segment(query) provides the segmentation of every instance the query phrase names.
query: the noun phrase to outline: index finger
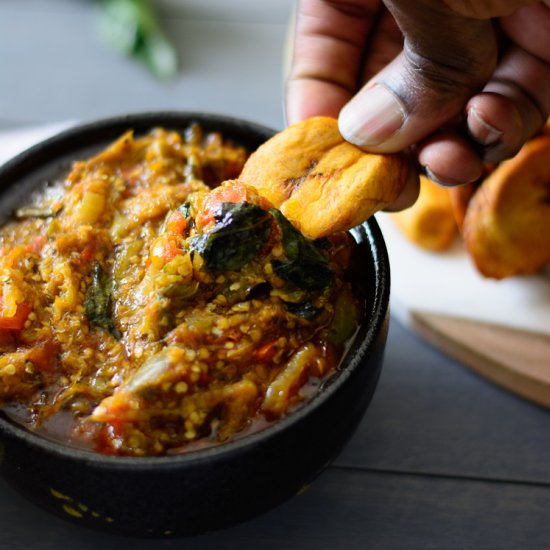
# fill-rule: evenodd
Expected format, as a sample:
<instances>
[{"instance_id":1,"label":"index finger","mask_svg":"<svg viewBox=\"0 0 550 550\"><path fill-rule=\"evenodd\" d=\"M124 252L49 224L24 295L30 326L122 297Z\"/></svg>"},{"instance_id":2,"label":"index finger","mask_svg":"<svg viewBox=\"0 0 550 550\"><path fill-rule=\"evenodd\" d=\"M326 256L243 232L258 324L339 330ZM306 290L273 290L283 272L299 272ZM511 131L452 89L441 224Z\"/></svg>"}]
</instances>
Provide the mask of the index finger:
<instances>
[{"instance_id":1,"label":"index finger","mask_svg":"<svg viewBox=\"0 0 550 550\"><path fill-rule=\"evenodd\" d=\"M291 69L286 86L286 117L289 124L317 115L337 116L341 108L356 92L361 72L361 64L366 43L382 8L382 2L377 0L302 0L298 4Z\"/></svg>"}]
</instances>

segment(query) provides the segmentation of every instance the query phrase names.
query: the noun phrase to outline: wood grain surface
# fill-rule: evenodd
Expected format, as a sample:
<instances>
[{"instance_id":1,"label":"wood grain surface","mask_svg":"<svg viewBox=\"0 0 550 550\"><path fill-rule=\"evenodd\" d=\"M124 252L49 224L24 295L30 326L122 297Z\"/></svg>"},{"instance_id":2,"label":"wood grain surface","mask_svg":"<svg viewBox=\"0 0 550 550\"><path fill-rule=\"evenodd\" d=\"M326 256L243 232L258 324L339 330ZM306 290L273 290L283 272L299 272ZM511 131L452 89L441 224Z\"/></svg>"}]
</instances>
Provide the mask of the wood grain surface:
<instances>
[{"instance_id":1,"label":"wood grain surface","mask_svg":"<svg viewBox=\"0 0 550 550\"><path fill-rule=\"evenodd\" d=\"M513 329L506 327L427 312L410 311L410 326L429 341L460 362L508 390L545 407L550 407L550 336L533 332Z\"/></svg>"}]
</instances>

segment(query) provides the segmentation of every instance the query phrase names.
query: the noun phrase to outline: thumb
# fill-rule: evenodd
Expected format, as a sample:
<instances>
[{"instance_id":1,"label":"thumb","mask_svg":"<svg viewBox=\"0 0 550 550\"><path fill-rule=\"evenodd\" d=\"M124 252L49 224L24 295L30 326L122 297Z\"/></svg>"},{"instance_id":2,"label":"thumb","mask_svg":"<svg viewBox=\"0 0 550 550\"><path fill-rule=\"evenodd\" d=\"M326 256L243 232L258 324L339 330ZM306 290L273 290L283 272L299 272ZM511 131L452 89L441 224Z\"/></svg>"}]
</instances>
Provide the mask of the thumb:
<instances>
[{"instance_id":1,"label":"thumb","mask_svg":"<svg viewBox=\"0 0 550 550\"><path fill-rule=\"evenodd\" d=\"M466 17L453 11L439 0L425 0L414 2L403 0L385 2L395 18L404 36L404 50L387 66L370 80L343 108L339 117L339 127L344 138L354 144L376 152L392 152L401 150L423 139L457 116L474 93L481 89L490 77L496 65L497 49L495 34L491 21Z\"/></svg>"}]
</instances>

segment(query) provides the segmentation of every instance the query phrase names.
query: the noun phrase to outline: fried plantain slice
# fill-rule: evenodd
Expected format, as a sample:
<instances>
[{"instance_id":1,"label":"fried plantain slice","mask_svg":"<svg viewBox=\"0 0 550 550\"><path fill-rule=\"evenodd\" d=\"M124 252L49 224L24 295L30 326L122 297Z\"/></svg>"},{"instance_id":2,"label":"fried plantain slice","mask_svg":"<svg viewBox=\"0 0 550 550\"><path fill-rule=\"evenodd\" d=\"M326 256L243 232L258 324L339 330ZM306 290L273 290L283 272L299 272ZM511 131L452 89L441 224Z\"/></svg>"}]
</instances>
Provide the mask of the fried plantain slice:
<instances>
[{"instance_id":1,"label":"fried plantain slice","mask_svg":"<svg viewBox=\"0 0 550 550\"><path fill-rule=\"evenodd\" d=\"M406 238L421 248L431 251L442 251L449 248L457 235L457 226L454 215L449 190L437 184L425 176L420 175L420 192L417 200L410 208L389 214Z\"/></svg>"},{"instance_id":2,"label":"fried plantain slice","mask_svg":"<svg viewBox=\"0 0 550 550\"><path fill-rule=\"evenodd\" d=\"M450 187L448 189L449 196L454 217L459 230L461 232L469 203L475 192L478 186L478 182L472 182L460 186Z\"/></svg>"},{"instance_id":3,"label":"fried plantain slice","mask_svg":"<svg viewBox=\"0 0 550 550\"><path fill-rule=\"evenodd\" d=\"M288 127L263 144L247 160L239 179L253 186L275 206L280 209L287 219L307 237L314 239L342 230L348 229L363 222L375 212L386 207L398 197L409 179L417 179L417 174L405 154L390 154L384 155L367 153L345 141L340 135L336 119L328 117L314 117Z\"/></svg>"},{"instance_id":4,"label":"fried plantain slice","mask_svg":"<svg viewBox=\"0 0 550 550\"><path fill-rule=\"evenodd\" d=\"M461 233L467 209L470 201L478 188L481 184L497 166L497 164L491 163L486 163L483 168L483 172L481 176L478 180L462 185L452 187L448 187L453 213L460 233Z\"/></svg>"},{"instance_id":5,"label":"fried plantain slice","mask_svg":"<svg viewBox=\"0 0 550 550\"><path fill-rule=\"evenodd\" d=\"M515 157L500 164L480 186L470 201L463 224L463 235L466 246L478 269L485 276L500 279L508 276L538 273L550 262L550 134L543 134L526 143Z\"/></svg>"}]
</instances>

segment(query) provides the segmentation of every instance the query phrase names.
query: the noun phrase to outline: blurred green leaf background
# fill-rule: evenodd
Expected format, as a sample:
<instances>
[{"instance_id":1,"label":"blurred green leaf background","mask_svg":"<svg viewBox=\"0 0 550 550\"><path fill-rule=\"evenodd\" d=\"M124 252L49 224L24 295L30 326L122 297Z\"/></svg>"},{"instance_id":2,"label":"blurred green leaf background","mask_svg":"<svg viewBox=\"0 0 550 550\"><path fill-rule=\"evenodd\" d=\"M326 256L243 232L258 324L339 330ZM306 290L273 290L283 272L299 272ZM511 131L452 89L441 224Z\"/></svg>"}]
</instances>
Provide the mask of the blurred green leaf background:
<instances>
[{"instance_id":1,"label":"blurred green leaf background","mask_svg":"<svg viewBox=\"0 0 550 550\"><path fill-rule=\"evenodd\" d=\"M150 0L100 0L97 21L97 27L100 38L113 49L123 55L133 58L142 63L155 76L160 79L169 79L177 73L179 63L177 54L175 49L164 33L153 4Z\"/></svg>"}]
</instances>

